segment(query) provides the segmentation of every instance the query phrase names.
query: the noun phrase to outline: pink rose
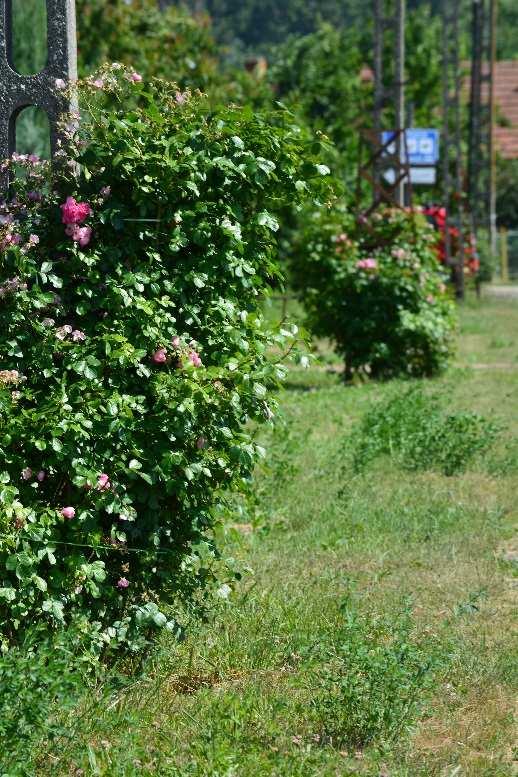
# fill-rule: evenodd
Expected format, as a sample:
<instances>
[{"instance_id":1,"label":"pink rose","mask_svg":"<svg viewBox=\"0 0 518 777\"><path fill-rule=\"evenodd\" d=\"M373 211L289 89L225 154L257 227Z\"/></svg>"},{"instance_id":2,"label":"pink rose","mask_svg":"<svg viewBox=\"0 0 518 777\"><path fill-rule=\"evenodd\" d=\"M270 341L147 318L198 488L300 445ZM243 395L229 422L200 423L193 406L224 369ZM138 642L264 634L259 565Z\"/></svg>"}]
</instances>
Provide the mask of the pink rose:
<instances>
[{"instance_id":1,"label":"pink rose","mask_svg":"<svg viewBox=\"0 0 518 777\"><path fill-rule=\"evenodd\" d=\"M196 351L192 350L188 353L188 357L190 361L193 365L194 367L198 367L202 366L202 362L200 357Z\"/></svg>"},{"instance_id":2,"label":"pink rose","mask_svg":"<svg viewBox=\"0 0 518 777\"><path fill-rule=\"evenodd\" d=\"M177 104L182 105L185 103L186 99L186 93L176 92L175 96L175 100Z\"/></svg>"},{"instance_id":3,"label":"pink rose","mask_svg":"<svg viewBox=\"0 0 518 777\"><path fill-rule=\"evenodd\" d=\"M142 82L143 78L142 75L135 71L131 74L130 79L133 83L137 83Z\"/></svg>"},{"instance_id":4,"label":"pink rose","mask_svg":"<svg viewBox=\"0 0 518 777\"><path fill-rule=\"evenodd\" d=\"M103 89L104 87L104 81L101 79L96 79L92 82L93 84L93 86L99 89Z\"/></svg>"},{"instance_id":5,"label":"pink rose","mask_svg":"<svg viewBox=\"0 0 518 777\"><path fill-rule=\"evenodd\" d=\"M77 243L82 248L87 246L90 242L92 234L92 228L88 226L81 227L74 225L72 229L71 236L73 241Z\"/></svg>"},{"instance_id":6,"label":"pink rose","mask_svg":"<svg viewBox=\"0 0 518 777\"><path fill-rule=\"evenodd\" d=\"M21 235L18 233L10 233L5 236L4 240L4 244L7 245L18 245L21 241Z\"/></svg>"},{"instance_id":7,"label":"pink rose","mask_svg":"<svg viewBox=\"0 0 518 777\"><path fill-rule=\"evenodd\" d=\"M355 264L358 269L373 270L377 269L378 265L376 260L370 257L359 261Z\"/></svg>"},{"instance_id":8,"label":"pink rose","mask_svg":"<svg viewBox=\"0 0 518 777\"><path fill-rule=\"evenodd\" d=\"M111 486L110 482L109 477L106 473L101 473L98 478L98 486L99 490L108 490Z\"/></svg>"},{"instance_id":9,"label":"pink rose","mask_svg":"<svg viewBox=\"0 0 518 777\"><path fill-rule=\"evenodd\" d=\"M123 577L118 580L117 584L117 588L121 589L119 590L127 589L129 585L129 581L124 577Z\"/></svg>"},{"instance_id":10,"label":"pink rose","mask_svg":"<svg viewBox=\"0 0 518 777\"><path fill-rule=\"evenodd\" d=\"M39 236L34 234L31 234L29 237L29 244L32 246L39 244L40 240Z\"/></svg>"},{"instance_id":11,"label":"pink rose","mask_svg":"<svg viewBox=\"0 0 518 777\"><path fill-rule=\"evenodd\" d=\"M178 335L177 335L172 338L172 343L173 347L178 348L180 345L180 339Z\"/></svg>"},{"instance_id":12,"label":"pink rose","mask_svg":"<svg viewBox=\"0 0 518 777\"><path fill-rule=\"evenodd\" d=\"M33 473L31 469L32 468L27 467L22 470L22 471L21 475L23 480L28 480L32 478Z\"/></svg>"},{"instance_id":13,"label":"pink rose","mask_svg":"<svg viewBox=\"0 0 518 777\"><path fill-rule=\"evenodd\" d=\"M71 334L72 340L75 342L83 341L87 338L86 337L85 333L79 330L73 330Z\"/></svg>"},{"instance_id":14,"label":"pink rose","mask_svg":"<svg viewBox=\"0 0 518 777\"><path fill-rule=\"evenodd\" d=\"M155 364L164 364L167 360L167 353L165 348L160 348L153 354L152 359Z\"/></svg>"},{"instance_id":15,"label":"pink rose","mask_svg":"<svg viewBox=\"0 0 518 777\"><path fill-rule=\"evenodd\" d=\"M55 336L60 340L65 340L67 336L68 335L72 334L72 330L73 332L72 326L68 324L63 326L56 329Z\"/></svg>"},{"instance_id":16,"label":"pink rose","mask_svg":"<svg viewBox=\"0 0 518 777\"><path fill-rule=\"evenodd\" d=\"M92 212L90 205L87 203L80 203L76 201L74 197L68 196L65 203L60 206L62 213L62 223L67 225L74 224L79 224L85 220Z\"/></svg>"},{"instance_id":17,"label":"pink rose","mask_svg":"<svg viewBox=\"0 0 518 777\"><path fill-rule=\"evenodd\" d=\"M74 507L69 506L61 509L61 514L64 518L69 520L74 518L76 513Z\"/></svg>"},{"instance_id":18,"label":"pink rose","mask_svg":"<svg viewBox=\"0 0 518 777\"><path fill-rule=\"evenodd\" d=\"M37 473L37 477L36 475L38 481L41 482L45 479L46 475L46 471L42 470Z\"/></svg>"}]
</instances>

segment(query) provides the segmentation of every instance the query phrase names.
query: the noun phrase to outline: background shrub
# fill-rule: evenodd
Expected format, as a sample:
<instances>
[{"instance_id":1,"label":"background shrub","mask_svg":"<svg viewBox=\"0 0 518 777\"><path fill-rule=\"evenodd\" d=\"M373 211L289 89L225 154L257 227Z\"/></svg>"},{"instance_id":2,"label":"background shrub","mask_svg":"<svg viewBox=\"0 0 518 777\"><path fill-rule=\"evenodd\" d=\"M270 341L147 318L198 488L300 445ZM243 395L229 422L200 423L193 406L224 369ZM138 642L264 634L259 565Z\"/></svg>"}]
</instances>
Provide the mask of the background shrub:
<instances>
[{"instance_id":1,"label":"background shrub","mask_svg":"<svg viewBox=\"0 0 518 777\"><path fill-rule=\"evenodd\" d=\"M345 361L347 377L360 370L381 377L401 375L425 376L434 374L445 367L452 351L455 320L453 304L448 297L441 270L432 250L436 236L420 214L394 210L375 213L367 223L358 222L351 214L336 208L326 212L315 212L301 238L292 258L293 281L306 310L310 328L318 335L331 338Z\"/></svg>"},{"instance_id":2,"label":"background shrub","mask_svg":"<svg viewBox=\"0 0 518 777\"><path fill-rule=\"evenodd\" d=\"M93 76L82 87L83 123L69 123L70 145L51 179L37 158L15 158L25 170L0 232L3 247L0 304L0 455L1 459L0 630L8 643L35 617L54 625L73 620L98 646L123 643L136 650L155 627L180 630L172 609L164 610L164 603L198 602L212 585L224 596L235 573L221 562L214 541L214 527L224 508L226 492L242 488L261 450L244 424L272 419L271 391L283 376L282 349L291 331L270 332L259 313L261 301L278 274L274 234L278 227L274 212L280 201L301 199L323 176L297 130L281 115L269 122L233 107L211 114L202 100L163 82L142 83L140 74L120 67Z\"/></svg>"}]
</instances>

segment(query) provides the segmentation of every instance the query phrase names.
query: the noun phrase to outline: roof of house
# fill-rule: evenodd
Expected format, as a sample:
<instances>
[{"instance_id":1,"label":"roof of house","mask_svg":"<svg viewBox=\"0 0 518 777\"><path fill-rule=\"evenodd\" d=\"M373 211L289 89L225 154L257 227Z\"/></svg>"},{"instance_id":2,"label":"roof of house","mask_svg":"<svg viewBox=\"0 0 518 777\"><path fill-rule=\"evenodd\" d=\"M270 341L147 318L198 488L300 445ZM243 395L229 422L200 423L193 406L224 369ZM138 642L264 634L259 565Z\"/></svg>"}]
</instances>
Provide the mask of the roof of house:
<instances>
[{"instance_id":1,"label":"roof of house","mask_svg":"<svg viewBox=\"0 0 518 777\"><path fill-rule=\"evenodd\" d=\"M502 157L508 159L518 158L518 60L505 60L496 63L494 84L497 120L495 130L495 136L496 148Z\"/></svg>"}]
</instances>

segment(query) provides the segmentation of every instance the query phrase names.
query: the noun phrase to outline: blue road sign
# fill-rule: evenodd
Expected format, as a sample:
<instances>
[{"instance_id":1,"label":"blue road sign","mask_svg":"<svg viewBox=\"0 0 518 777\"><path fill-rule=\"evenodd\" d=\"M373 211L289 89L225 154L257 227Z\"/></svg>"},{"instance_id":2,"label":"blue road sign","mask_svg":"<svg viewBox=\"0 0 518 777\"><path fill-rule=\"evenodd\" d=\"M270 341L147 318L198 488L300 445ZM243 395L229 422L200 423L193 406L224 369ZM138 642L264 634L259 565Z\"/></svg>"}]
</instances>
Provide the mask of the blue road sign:
<instances>
[{"instance_id":1,"label":"blue road sign","mask_svg":"<svg viewBox=\"0 0 518 777\"><path fill-rule=\"evenodd\" d=\"M421 129L411 128L406 130L406 143L408 151L408 160L410 165L415 166L428 166L435 165L439 159L439 140L440 134L438 130L432 129ZM389 143L394 133L390 131L384 131L382 134L382 140L384 144ZM394 152L395 148L390 150Z\"/></svg>"}]
</instances>

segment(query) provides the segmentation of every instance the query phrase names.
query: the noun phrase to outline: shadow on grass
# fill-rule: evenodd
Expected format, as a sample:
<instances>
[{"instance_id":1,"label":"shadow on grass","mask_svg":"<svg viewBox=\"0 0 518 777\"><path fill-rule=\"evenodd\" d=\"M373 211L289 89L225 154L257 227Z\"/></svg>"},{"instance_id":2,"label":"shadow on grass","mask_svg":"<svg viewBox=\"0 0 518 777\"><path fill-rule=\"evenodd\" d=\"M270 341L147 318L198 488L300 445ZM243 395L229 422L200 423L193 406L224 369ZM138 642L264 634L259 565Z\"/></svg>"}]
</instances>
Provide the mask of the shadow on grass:
<instances>
[{"instance_id":1,"label":"shadow on grass","mask_svg":"<svg viewBox=\"0 0 518 777\"><path fill-rule=\"evenodd\" d=\"M321 370L313 369L306 371L296 371L290 372L287 379L283 384L284 389L289 392L304 393L314 392L319 390L326 389L335 388L340 386L345 387L342 375L333 370Z\"/></svg>"}]
</instances>

